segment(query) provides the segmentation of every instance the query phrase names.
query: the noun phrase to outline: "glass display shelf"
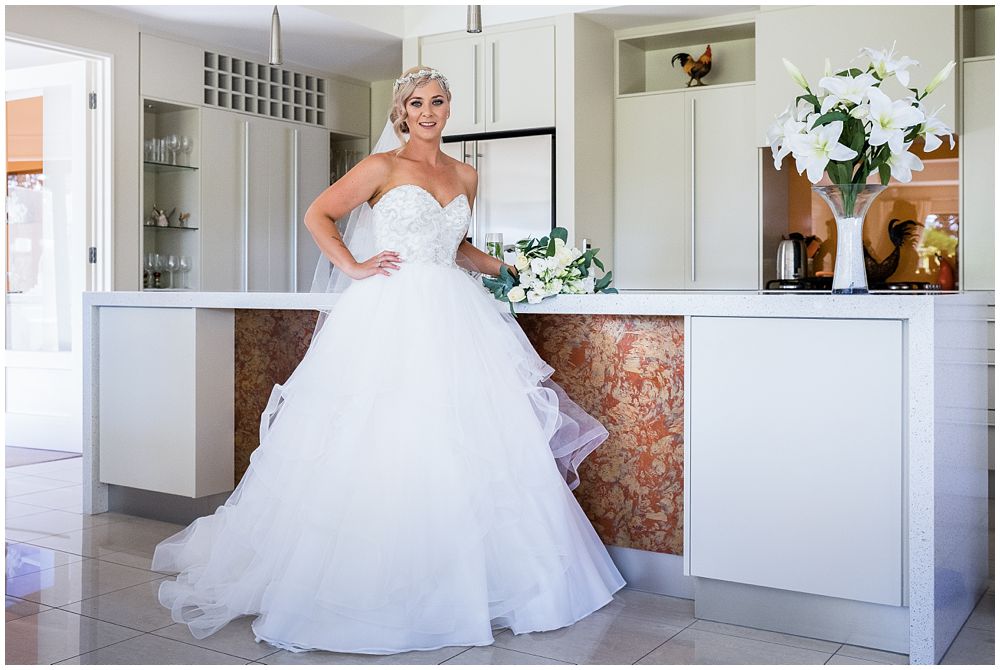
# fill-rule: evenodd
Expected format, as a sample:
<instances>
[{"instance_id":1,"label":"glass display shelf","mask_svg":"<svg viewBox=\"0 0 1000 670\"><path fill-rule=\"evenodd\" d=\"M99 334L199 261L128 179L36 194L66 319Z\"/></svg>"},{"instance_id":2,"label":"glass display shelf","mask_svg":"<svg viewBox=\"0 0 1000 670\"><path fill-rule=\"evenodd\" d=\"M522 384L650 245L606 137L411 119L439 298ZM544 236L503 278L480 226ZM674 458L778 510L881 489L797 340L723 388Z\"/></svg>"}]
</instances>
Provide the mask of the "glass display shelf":
<instances>
[{"instance_id":1,"label":"glass display shelf","mask_svg":"<svg viewBox=\"0 0 1000 670\"><path fill-rule=\"evenodd\" d=\"M180 226L175 225L161 226L155 225L143 224L143 228L156 229L162 229L185 230L197 230L200 228L196 227Z\"/></svg>"},{"instance_id":2,"label":"glass display shelf","mask_svg":"<svg viewBox=\"0 0 1000 670\"><path fill-rule=\"evenodd\" d=\"M164 163L152 161L144 161L144 168L156 173L166 173L175 172L194 171L198 170L198 167L194 166L183 165Z\"/></svg>"}]
</instances>

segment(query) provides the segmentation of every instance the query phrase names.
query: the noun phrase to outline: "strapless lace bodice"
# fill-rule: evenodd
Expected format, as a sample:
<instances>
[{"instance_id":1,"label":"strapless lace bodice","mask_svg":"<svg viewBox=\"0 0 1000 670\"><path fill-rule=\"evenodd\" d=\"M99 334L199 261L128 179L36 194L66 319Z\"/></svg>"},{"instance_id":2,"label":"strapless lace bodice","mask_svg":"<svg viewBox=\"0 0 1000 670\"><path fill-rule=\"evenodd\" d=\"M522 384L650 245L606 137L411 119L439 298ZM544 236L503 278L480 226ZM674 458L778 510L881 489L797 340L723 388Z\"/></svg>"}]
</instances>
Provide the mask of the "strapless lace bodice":
<instances>
[{"instance_id":1,"label":"strapless lace bodice","mask_svg":"<svg viewBox=\"0 0 1000 670\"><path fill-rule=\"evenodd\" d=\"M461 194L442 207L430 192L416 185L404 184L393 188L386 192L373 208L373 221L376 250L393 250L399 253L404 263L424 262L455 267L456 250L464 238L470 222L470 212L466 196Z\"/></svg>"}]
</instances>

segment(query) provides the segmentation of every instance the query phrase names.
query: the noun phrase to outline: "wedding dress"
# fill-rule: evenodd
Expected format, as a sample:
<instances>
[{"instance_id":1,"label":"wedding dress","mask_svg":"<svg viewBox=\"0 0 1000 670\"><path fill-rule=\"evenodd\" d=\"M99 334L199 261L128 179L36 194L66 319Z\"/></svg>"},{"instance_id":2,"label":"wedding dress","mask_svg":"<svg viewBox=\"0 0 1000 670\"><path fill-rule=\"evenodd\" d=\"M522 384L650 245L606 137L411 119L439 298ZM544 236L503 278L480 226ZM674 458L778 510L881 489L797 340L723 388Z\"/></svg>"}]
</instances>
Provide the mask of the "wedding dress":
<instances>
[{"instance_id":1,"label":"wedding dress","mask_svg":"<svg viewBox=\"0 0 1000 670\"><path fill-rule=\"evenodd\" d=\"M160 584L159 601L198 638L207 637L238 616L257 614L251 626L257 639L291 651L322 650L379 654L493 643L492 631L508 626L515 634L569 626L606 604L625 582L571 491L579 463L608 433L548 379L553 370L537 355L513 318L473 277L456 265L456 251L470 223L469 203L463 194L443 205L422 187L406 184L389 189L372 210L376 248L400 252L400 270L355 281L334 306L316 341L284 385L276 385L261 421L261 440L241 481L225 504L157 545L151 568L180 574Z\"/></svg>"}]
</instances>

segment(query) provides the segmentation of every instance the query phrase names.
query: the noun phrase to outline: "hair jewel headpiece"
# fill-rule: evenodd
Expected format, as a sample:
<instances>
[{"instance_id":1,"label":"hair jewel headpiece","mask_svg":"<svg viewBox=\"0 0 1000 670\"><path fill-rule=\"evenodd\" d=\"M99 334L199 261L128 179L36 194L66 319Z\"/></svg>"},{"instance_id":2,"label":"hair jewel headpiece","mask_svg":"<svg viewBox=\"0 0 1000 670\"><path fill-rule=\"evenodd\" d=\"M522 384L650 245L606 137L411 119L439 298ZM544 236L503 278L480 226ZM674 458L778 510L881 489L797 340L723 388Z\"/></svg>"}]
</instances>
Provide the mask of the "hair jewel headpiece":
<instances>
[{"instance_id":1,"label":"hair jewel headpiece","mask_svg":"<svg viewBox=\"0 0 1000 670\"><path fill-rule=\"evenodd\" d=\"M435 79L440 80L442 87L447 90L448 86L447 78L441 73L435 69L431 68L429 69L425 68L405 75L395 80L394 87L394 92L398 91L401 86L410 82L424 79L433 80Z\"/></svg>"}]
</instances>

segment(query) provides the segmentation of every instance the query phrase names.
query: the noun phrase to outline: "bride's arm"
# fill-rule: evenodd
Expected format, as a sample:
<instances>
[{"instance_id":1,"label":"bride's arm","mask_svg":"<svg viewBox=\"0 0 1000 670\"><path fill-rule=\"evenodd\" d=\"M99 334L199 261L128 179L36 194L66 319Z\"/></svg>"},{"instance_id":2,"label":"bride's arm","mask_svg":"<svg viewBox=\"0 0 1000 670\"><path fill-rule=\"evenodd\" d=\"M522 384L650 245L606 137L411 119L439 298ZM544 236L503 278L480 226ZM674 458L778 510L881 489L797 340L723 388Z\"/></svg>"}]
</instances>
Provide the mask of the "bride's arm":
<instances>
[{"instance_id":1,"label":"bride's arm","mask_svg":"<svg viewBox=\"0 0 1000 670\"><path fill-rule=\"evenodd\" d=\"M366 278L376 274L390 275L389 269L397 270L400 258L397 252L385 250L368 259L355 259L343 240L335 222L346 215L357 206L369 200L388 177L391 166L389 157L382 154L374 154L364 159L339 180L325 189L311 204L304 215L304 223L323 254L338 268L354 279Z\"/></svg>"},{"instance_id":2,"label":"bride's arm","mask_svg":"<svg viewBox=\"0 0 1000 670\"><path fill-rule=\"evenodd\" d=\"M498 276L502 266L506 265L511 274L517 276L517 270L512 266L480 250L466 240L462 240L457 250L456 257L465 259L474 266L477 271L483 274ZM478 174L472 166L467 164L462 164L462 178L465 183L470 210L473 205L478 184Z\"/></svg>"},{"instance_id":3,"label":"bride's arm","mask_svg":"<svg viewBox=\"0 0 1000 670\"><path fill-rule=\"evenodd\" d=\"M478 272L495 276L499 275L501 266L506 265L509 271L516 276L517 272L515 268L509 264L504 263L498 259L480 250L467 241L463 240L459 246L456 255L460 257L464 256L475 268Z\"/></svg>"}]
</instances>

